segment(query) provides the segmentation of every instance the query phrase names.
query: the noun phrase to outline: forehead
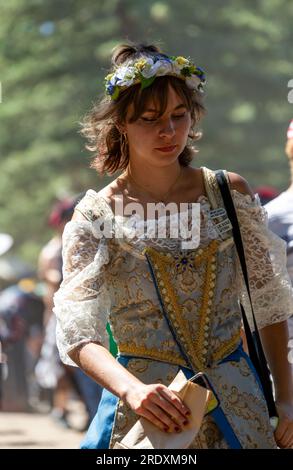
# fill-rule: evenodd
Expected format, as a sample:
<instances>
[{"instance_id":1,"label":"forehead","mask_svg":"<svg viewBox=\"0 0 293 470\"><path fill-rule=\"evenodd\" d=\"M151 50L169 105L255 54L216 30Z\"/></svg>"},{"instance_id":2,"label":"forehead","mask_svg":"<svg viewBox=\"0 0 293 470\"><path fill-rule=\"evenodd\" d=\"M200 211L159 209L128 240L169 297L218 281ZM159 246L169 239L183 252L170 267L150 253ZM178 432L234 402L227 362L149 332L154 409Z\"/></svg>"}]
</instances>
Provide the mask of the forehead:
<instances>
[{"instance_id":1,"label":"forehead","mask_svg":"<svg viewBox=\"0 0 293 470\"><path fill-rule=\"evenodd\" d=\"M177 91L169 83L167 87L162 82L157 86L147 88L141 92L136 93L134 99L128 108L127 117L130 122L135 122L144 112L154 112L162 115L166 112L171 112L176 109L184 109L183 106L189 110L188 102L186 97L179 87Z\"/></svg>"},{"instance_id":2,"label":"forehead","mask_svg":"<svg viewBox=\"0 0 293 470\"><path fill-rule=\"evenodd\" d=\"M166 91L166 96L164 97L160 96L159 94L151 95L149 99L145 102L144 111L155 111L159 112L172 110L177 109L180 107L186 107L185 100L180 97L173 88L169 85Z\"/></svg>"}]
</instances>

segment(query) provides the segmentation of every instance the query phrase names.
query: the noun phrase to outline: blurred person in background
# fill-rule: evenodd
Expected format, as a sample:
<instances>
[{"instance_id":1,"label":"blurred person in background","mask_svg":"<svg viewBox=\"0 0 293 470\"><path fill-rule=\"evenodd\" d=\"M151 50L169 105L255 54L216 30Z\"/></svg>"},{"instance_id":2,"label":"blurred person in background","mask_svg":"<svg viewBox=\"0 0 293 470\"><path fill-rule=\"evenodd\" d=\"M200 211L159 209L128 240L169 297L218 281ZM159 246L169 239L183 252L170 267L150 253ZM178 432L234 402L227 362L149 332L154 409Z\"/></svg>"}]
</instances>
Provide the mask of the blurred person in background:
<instances>
[{"instance_id":1,"label":"blurred person in background","mask_svg":"<svg viewBox=\"0 0 293 470\"><path fill-rule=\"evenodd\" d=\"M7 367L8 371L6 379L3 385L3 407L4 411L29 411L32 409L34 400L36 396L36 384L33 373L35 364L38 356L42 340L42 328L44 305L41 297L38 293L36 287L36 280L23 278L18 283L5 288L0 294L0 340L2 344L4 353L7 357Z\"/></svg>"},{"instance_id":2,"label":"blurred person in background","mask_svg":"<svg viewBox=\"0 0 293 470\"><path fill-rule=\"evenodd\" d=\"M32 377L34 366L38 356L42 338L42 328L44 305L38 290L36 279L22 277L17 281L18 275L15 271L13 280L0 293L0 353L3 352L0 362L4 356L4 365L2 369L0 389L2 407L4 411L29 411L31 408L31 402L35 393L35 384ZM13 240L11 236L7 234L0 234L0 256L5 254L13 245ZM1 277L7 281L5 277L4 271L1 270Z\"/></svg>"},{"instance_id":3,"label":"blurred person in background","mask_svg":"<svg viewBox=\"0 0 293 470\"><path fill-rule=\"evenodd\" d=\"M265 207L268 213L269 228L285 241L287 244L287 269L293 285L293 120L292 118L287 131L287 139L285 149L289 164L291 175L291 181L288 189L280 193L280 195L267 204ZM293 339L293 316L289 320L289 328L290 338Z\"/></svg>"},{"instance_id":4,"label":"blurred person in background","mask_svg":"<svg viewBox=\"0 0 293 470\"><path fill-rule=\"evenodd\" d=\"M1 319L1 316L0 319L0 411L2 408L2 401L3 387L3 383L6 373L7 369L6 360L6 356L3 352L2 337L4 335L4 331L6 331L6 329L4 323ZM4 233L0 233L0 256L1 256L8 251L13 244L13 238L8 234Z\"/></svg>"},{"instance_id":5,"label":"blurred person in background","mask_svg":"<svg viewBox=\"0 0 293 470\"><path fill-rule=\"evenodd\" d=\"M39 256L39 262L38 266L39 278L44 282L46 287L44 296L45 308L44 320L45 336L39 360L36 367L35 372L40 386L45 390L49 390L52 408L51 415L56 422L66 427L71 427L68 417L69 413L68 408L68 401L72 392L76 392L84 403L90 421L96 412L99 402L101 394L101 387L80 370L64 365L60 360L56 344L56 322L55 315L52 315L53 299L54 294L58 289L62 280L62 236L65 225L71 219L76 203L84 195L80 195L75 198L68 198L58 202L54 206L49 217L48 222L49 226L55 230L55 233L51 240L43 247Z\"/></svg>"},{"instance_id":6,"label":"blurred person in background","mask_svg":"<svg viewBox=\"0 0 293 470\"><path fill-rule=\"evenodd\" d=\"M277 197L279 195L279 191L275 188L271 186L259 186L255 188L254 189L254 193L256 193L258 194L262 205L264 205L266 204Z\"/></svg>"},{"instance_id":7,"label":"blurred person in background","mask_svg":"<svg viewBox=\"0 0 293 470\"><path fill-rule=\"evenodd\" d=\"M62 279L62 234L64 226L71 216L73 212L73 201L70 199L65 199L55 204L50 214L48 221L48 225L55 230L55 234L43 248L40 253L38 263L38 271L39 279L45 284L45 291L43 299L45 304L44 323L45 334L39 360L36 366L35 372L40 387L49 392L52 409L52 416L65 425L67 425L67 403L71 387L71 383L67 369L61 365L56 347L55 334L56 324L54 316L52 314L52 301L54 293L58 289Z\"/></svg>"}]
</instances>

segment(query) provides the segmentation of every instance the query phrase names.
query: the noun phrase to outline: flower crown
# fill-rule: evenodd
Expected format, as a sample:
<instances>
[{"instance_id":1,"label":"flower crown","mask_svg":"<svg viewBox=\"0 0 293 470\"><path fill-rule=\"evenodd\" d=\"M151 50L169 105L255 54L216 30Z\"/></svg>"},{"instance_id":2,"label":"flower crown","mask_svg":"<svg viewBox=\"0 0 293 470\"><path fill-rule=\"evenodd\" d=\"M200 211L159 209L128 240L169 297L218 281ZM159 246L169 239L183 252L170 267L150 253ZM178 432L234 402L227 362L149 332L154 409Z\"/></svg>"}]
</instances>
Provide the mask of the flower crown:
<instances>
[{"instance_id":1,"label":"flower crown","mask_svg":"<svg viewBox=\"0 0 293 470\"><path fill-rule=\"evenodd\" d=\"M168 75L175 76L184 80L189 88L203 93L203 86L206 82L205 72L200 67L196 66L187 58L180 56L168 56L163 54L159 54L153 58L147 57L141 58L136 61L131 61L126 65L118 66L114 72L105 77L105 84L106 94L110 96L113 101L118 98L120 91L140 82L142 90L153 83L156 77Z\"/></svg>"}]
</instances>

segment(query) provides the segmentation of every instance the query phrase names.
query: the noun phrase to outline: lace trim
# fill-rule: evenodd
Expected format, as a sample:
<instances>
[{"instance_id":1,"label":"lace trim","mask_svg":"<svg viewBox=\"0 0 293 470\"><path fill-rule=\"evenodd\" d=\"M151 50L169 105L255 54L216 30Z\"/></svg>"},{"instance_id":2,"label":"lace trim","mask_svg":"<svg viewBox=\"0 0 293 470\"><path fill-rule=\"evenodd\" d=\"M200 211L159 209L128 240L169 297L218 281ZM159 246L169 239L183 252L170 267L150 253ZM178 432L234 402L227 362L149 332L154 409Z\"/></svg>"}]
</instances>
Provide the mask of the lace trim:
<instances>
[{"instance_id":1,"label":"lace trim","mask_svg":"<svg viewBox=\"0 0 293 470\"><path fill-rule=\"evenodd\" d=\"M141 223L147 224L150 222L154 222L158 223L163 218L169 218L175 215L173 214L165 214L156 218L145 220L138 219L137 214L127 216L115 215L109 203L105 199L105 198L92 189L89 189L81 202L83 201L86 209L86 196L88 195L95 200L99 204L93 206L98 208L101 202L103 211L98 213L95 211L89 212L89 214L95 213L95 216L105 216L115 220L119 225L125 226L125 220L130 226L132 225L131 220ZM253 200L250 194L244 194L240 192L235 189L231 189L232 194L233 198L236 202L238 207L245 207L252 204L256 206L261 205L260 199L258 194L256 193ZM204 195L200 195L194 203L202 203L202 209L206 211L213 207L208 196ZM183 215L191 211L190 204L188 209L179 213ZM75 207L83 211L83 207L79 208L78 205ZM207 177L211 179L211 176Z\"/></svg>"}]
</instances>

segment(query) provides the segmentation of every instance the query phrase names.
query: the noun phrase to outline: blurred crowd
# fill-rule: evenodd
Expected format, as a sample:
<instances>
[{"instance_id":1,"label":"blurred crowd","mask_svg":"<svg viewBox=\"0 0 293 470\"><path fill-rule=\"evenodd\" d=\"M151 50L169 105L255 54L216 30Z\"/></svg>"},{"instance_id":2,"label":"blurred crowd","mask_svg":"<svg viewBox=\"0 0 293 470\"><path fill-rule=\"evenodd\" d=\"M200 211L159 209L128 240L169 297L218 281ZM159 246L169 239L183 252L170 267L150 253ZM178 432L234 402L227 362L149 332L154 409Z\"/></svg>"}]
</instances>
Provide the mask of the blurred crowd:
<instances>
[{"instance_id":1,"label":"blurred crowd","mask_svg":"<svg viewBox=\"0 0 293 470\"><path fill-rule=\"evenodd\" d=\"M53 232L53 236L42 249L39 255L37 270L33 273L22 266L16 269L15 263L7 270L8 258L0 270L0 284L7 284L0 292L0 337L2 353L1 358L0 389L1 411L49 413L55 422L66 428L73 427L70 418L70 403L75 400L82 402L85 416L81 431L86 428L96 412L101 395L101 387L76 367L65 366L60 360L57 348L55 331L56 323L53 311L53 296L58 289L62 280L62 235L65 225L71 218L76 204L84 196L81 194L74 198L66 198L55 203L48 218L48 223ZM13 238L3 232L0 236L0 261L13 245Z\"/></svg>"}]
</instances>

